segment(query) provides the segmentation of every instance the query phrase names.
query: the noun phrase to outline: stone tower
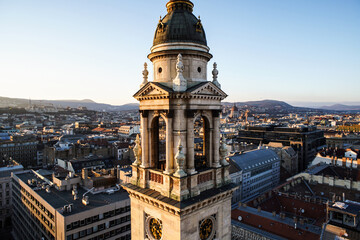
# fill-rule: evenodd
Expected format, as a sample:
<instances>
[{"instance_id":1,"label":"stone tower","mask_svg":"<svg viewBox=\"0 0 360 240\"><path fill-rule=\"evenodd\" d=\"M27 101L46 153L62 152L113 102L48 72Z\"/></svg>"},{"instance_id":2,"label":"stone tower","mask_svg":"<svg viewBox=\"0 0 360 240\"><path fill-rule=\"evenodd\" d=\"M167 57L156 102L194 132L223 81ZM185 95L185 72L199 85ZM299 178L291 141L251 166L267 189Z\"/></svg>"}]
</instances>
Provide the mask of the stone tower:
<instances>
[{"instance_id":1,"label":"stone tower","mask_svg":"<svg viewBox=\"0 0 360 240\"><path fill-rule=\"evenodd\" d=\"M229 180L228 164L225 159L226 149L220 138L220 123L221 101L227 96L221 89L217 80L218 70L215 62L212 81L207 81L207 65L212 56L209 51L202 22L192 14L194 4L187 0L171 0L166 4L167 10L167 15L159 20L156 30L151 52L148 56L154 67L154 81L148 81L148 73L146 64L143 72L144 78L139 90L134 96L140 103L141 125L141 139L137 138L134 149L136 160L132 166L132 174L131 183L123 186L130 194L131 202L132 240L155 239L171 240L190 239L194 240L231 239L231 199L234 187Z\"/></svg>"}]
</instances>

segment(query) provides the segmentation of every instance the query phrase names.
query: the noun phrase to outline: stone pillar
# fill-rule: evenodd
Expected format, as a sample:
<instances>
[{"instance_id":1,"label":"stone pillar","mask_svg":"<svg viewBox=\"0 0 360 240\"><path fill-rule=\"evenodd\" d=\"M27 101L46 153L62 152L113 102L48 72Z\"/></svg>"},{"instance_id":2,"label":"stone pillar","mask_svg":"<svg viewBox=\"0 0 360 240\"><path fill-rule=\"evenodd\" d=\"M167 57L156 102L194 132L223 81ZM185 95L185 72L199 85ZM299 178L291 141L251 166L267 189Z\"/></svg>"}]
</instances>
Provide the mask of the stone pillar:
<instances>
[{"instance_id":1,"label":"stone pillar","mask_svg":"<svg viewBox=\"0 0 360 240\"><path fill-rule=\"evenodd\" d=\"M221 167L220 162L219 164L220 158L219 154L220 142L220 126L219 111L213 110L213 150L213 164L212 166L216 168Z\"/></svg>"},{"instance_id":2,"label":"stone pillar","mask_svg":"<svg viewBox=\"0 0 360 240\"><path fill-rule=\"evenodd\" d=\"M208 167L213 167L214 163L213 148L214 141L213 143L214 131L214 129L213 128L209 128L209 134L208 136L209 138L207 142L208 142L207 150L206 150L208 155L207 160L209 164ZM206 138L205 139L206 141Z\"/></svg>"},{"instance_id":3,"label":"stone pillar","mask_svg":"<svg viewBox=\"0 0 360 240\"><path fill-rule=\"evenodd\" d=\"M166 112L166 167L164 173L167 174L172 174L174 171L174 152L173 148L174 146L173 141L174 143L173 132L173 116L172 112L168 112L167 114Z\"/></svg>"},{"instance_id":4,"label":"stone pillar","mask_svg":"<svg viewBox=\"0 0 360 240\"><path fill-rule=\"evenodd\" d=\"M150 159L149 156L149 141L148 122L148 111L141 111L141 115L140 113L141 119L141 138L142 156L142 163L140 167L144 168L148 168Z\"/></svg>"},{"instance_id":5,"label":"stone pillar","mask_svg":"<svg viewBox=\"0 0 360 240\"><path fill-rule=\"evenodd\" d=\"M194 161L194 111L192 110L187 110L186 116L187 118L187 159L185 168L188 174L191 175L197 173L195 170Z\"/></svg>"}]
</instances>

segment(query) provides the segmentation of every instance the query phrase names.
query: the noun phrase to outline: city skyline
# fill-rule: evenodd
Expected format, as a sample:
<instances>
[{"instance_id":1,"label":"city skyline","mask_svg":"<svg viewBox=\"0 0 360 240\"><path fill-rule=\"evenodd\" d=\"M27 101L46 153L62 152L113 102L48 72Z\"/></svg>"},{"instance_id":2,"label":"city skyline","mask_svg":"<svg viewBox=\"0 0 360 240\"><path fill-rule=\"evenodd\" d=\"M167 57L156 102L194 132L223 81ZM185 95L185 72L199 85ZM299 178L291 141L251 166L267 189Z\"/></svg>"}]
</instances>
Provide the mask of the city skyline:
<instances>
[{"instance_id":1,"label":"city skyline","mask_svg":"<svg viewBox=\"0 0 360 240\"><path fill-rule=\"evenodd\" d=\"M360 77L360 34L358 28L360 21L360 3L356 1L299 1L295 2L283 1L224 1L220 7L216 0L193 1L196 7L194 14L201 16L211 53L215 56L208 65L208 80L211 80L212 63L217 61L219 72L219 81L229 96L226 100L231 102L270 99L292 102L355 102L359 100L357 93ZM66 1L58 2L38 1L29 3L25 1L0 1L0 75L1 85L0 96L19 98L44 99L91 99L95 101L117 105L137 101L131 97L138 90L142 80L143 63L147 62L149 66L149 80L152 80L152 63L145 57L150 51L155 27L159 19L156 15L158 9L163 9L167 1L141 1L131 2L105 1ZM167 13L163 10L162 17Z\"/></svg>"}]
</instances>

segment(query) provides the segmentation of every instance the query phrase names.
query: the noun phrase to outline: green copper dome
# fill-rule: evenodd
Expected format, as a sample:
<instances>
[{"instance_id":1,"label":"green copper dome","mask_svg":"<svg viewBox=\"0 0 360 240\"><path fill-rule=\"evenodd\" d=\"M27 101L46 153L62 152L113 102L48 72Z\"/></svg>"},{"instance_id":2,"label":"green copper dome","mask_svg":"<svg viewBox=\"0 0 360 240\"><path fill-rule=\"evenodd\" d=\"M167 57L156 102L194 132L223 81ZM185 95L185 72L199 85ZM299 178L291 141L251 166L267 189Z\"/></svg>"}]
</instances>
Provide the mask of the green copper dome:
<instances>
[{"instance_id":1,"label":"green copper dome","mask_svg":"<svg viewBox=\"0 0 360 240\"><path fill-rule=\"evenodd\" d=\"M166 5L168 13L164 18L160 19L156 30L154 39L153 44L154 46L159 44L177 42L188 42L200 44L207 46L206 36L200 19L196 18L192 13L194 4L190 1L186 0L170 0Z\"/></svg>"}]
</instances>

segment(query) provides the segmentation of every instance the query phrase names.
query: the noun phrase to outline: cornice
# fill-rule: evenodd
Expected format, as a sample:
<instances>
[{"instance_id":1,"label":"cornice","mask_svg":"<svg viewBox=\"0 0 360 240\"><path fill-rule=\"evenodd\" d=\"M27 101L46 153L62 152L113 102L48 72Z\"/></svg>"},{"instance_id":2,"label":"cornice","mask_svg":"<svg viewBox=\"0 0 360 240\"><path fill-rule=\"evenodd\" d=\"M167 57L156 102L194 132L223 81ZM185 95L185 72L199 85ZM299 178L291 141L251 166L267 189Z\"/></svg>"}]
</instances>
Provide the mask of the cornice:
<instances>
[{"instance_id":1,"label":"cornice","mask_svg":"<svg viewBox=\"0 0 360 240\"><path fill-rule=\"evenodd\" d=\"M179 208L166 203L157 199L153 198L149 196L132 189L128 188L125 187L126 190L131 198L135 198L156 208L167 212L173 215L181 217L191 214L203 208L206 208L207 206L215 204L225 199L230 198L231 198L234 191L234 189L228 190L207 199L194 204L192 204L184 208Z\"/></svg>"}]
</instances>

